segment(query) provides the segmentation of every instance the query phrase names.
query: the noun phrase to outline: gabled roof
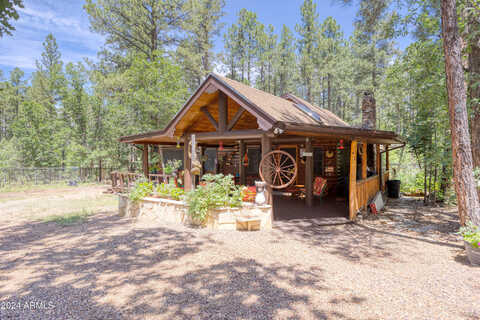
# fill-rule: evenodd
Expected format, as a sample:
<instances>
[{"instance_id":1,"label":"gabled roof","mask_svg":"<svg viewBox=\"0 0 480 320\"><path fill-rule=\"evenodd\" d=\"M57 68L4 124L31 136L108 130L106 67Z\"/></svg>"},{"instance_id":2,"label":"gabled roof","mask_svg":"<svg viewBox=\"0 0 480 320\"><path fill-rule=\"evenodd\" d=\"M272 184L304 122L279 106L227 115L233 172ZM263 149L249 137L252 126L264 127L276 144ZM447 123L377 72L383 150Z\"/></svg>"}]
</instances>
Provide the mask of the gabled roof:
<instances>
[{"instance_id":1,"label":"gabled roof","mask_svg":"<svg viewBox=\"0 0 480 320\"><path fill-rule=\"evenodd\" d=\"M333 113L327 110L314 105L292 94L287 94L281 97L256 89L237 81L216 74L210 73L204 81L164 129L120 138L120 142L135 143L176 143L175 132L177 125L202 95L211 91L220 90L251 114L256 117L261 130L267 131L273 128L282 128L297 134L301 132L316 134L338 134L349 137L366 137L388 141L383 143L398 143L402 141L394 132L362 129L352 127Z\"/></svg>"},{"instance_id":2,"label":"gabled roof","mask_svg":"<svg viewBox=\"0 0 480 320\"><path fill-rule=\"evenodd\" d=\"M290 94L279 97L231 79L215 74L213 76L226 84L266 112L277 122L290 123L332 126L350 127L347 123L329 111L313 105L302 99ZM303 104L311 109L319 115L320 121L310 116L295 105L298 104Z\"/></svg>"}]
</instances>

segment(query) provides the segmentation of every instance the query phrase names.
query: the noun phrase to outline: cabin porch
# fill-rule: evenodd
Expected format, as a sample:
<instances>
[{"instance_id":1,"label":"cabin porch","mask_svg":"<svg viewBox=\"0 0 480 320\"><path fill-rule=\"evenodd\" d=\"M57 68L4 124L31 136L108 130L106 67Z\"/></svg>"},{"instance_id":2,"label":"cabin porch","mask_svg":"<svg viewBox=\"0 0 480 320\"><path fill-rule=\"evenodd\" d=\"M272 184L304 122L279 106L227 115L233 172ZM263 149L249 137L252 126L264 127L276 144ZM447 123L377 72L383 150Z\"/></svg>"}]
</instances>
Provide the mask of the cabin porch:
<instances>
[{"instance_id":1,"label":"cabin porch","mask_svg":"<svg viewBox=\"0 0 480 320\"><path fill-rule=\"evenodd\" d=\"M175 144L163 145L143 144L143 172L152 180L157 181L162 176L161 172L151 173L150 166L156 165L151 161L153 155L162 153L162 159L170 159L173 155L183 160L181 184L187 191L199 184L201 175L208 173L220 173L233 175L237 184L253 187L255 182L262 179L259 174L259 164L263 155L272 150L282 150L292 155L297 166L297 173L293 181L288 186L280 188L267 188L269 203L273 205L274 219L279 220L318 218L345 217L353 220L359 210L365 209L370 200L380 190L385 190L385 184L389 174L388 145L370 144L365 141L359 143L355 140L330 139L321 139L314 137L301 137L297 136L271 137L262 135L257 138L250 136L240 140L236 137L211 140L210 136L206 141L201 134L194 137L197 155L201 160L202 166L200 176L191 175L191 165L192 143L179 142ZM315 179L319 177L326 180L325 190L321 195L315 194L314 187Z\"/></svg>"}]
</instances>

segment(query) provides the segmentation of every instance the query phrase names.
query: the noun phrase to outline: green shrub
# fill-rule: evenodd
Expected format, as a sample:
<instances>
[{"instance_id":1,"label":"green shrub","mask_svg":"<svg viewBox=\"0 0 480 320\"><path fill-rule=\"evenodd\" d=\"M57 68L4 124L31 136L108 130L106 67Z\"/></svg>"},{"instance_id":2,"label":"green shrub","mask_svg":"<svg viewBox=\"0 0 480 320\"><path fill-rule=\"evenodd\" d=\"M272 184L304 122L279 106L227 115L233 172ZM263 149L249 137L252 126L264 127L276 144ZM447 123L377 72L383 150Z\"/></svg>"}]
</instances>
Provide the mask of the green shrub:
<instances>
[{"instance_id":1,"label":"green shrub","mask_svg":"<svg viewBox=\"0 0 480 320\"><path fill-rule=\"evenodd\" d=\"M461 234L463 238L464 241L468 242L471 246L475 248L479 248L480 246L480 228L472 223L470 220L469 222L467 222L466 226L460 228L459 234Z\"/></svg>"},{"instance_id":2,"label":"green shrub","mask_svg":"<svg viewBox=\"0 0 480 320\"><path fill-rule=\"evenodd\" d=\"M137 202L151 194L153 191L153 183L145 180L140 180L138 181L137 181L132 189L129 194L129 199L134 202Z\"/></svg>"},{"instance_id":3,"label":"green shrub","mask_svg":"<svg viewBox=\"0 0 480 320\"><path fill-rule=\"evenodd\" d=\"M176 185L172 183L166 184L168 183L162 183L157 186L155 190L157 194L158 195L171 198L175 200L180 200L182 199L184 194L184 190L175 186Z\"/></svg>"},{"instance_id":4,"label":"green shrub","mask_svg":"<svg viewBox=\"0 0 480 320\"><path fill-rule=\"evenodd\" d=\"M168 160L166 164L165 163L164 172L166 174L171 174L175 172L181 167L182 163L182 161L180 160Z\"/></svg>"},{"instance_id":5,"label":"green shrub","mask_svg":"<svg viewBox=\"0 0 480 320\"><path fill-rule=\"evenodd\" d=\"M188 212L192 219L201 223L205 222L209 210L211 209L223 207L241 207L242 203L242 187L236 186L232 175L225 176L222 174L213 175L207 174L202 177L202 180L205 184L199 186L186 194L186 200L189 207Z\"/></svg>"}]
</instances>

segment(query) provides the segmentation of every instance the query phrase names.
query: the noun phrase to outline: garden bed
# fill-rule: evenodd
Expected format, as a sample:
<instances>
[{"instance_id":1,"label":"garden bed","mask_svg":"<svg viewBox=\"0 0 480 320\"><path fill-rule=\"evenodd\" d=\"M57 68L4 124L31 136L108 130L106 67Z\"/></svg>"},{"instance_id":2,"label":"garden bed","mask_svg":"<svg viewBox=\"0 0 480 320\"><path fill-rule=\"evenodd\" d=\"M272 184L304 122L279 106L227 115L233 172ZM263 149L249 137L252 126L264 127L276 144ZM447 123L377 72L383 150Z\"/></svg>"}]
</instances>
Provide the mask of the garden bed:
<instances>
[{"instance_id":1,"label":"garden bed","mask_svg":"<svg viewBox=\"0 0 480 320\"><path fill-rule=\"evenodd\" d=\"M272 207L269 205L258 206L252 203L244 202L240 208L218 208L210 210L206 220L203 226L208 229L217 230L268 230L272 228ZM161 221L174 224L196 225L188 214L188 206L184 201L180 201L162 198L146 197L136 202L131 201L128 196L119 194L119 214L137 219L144 219Z\"/></svg>"}]
</instances>

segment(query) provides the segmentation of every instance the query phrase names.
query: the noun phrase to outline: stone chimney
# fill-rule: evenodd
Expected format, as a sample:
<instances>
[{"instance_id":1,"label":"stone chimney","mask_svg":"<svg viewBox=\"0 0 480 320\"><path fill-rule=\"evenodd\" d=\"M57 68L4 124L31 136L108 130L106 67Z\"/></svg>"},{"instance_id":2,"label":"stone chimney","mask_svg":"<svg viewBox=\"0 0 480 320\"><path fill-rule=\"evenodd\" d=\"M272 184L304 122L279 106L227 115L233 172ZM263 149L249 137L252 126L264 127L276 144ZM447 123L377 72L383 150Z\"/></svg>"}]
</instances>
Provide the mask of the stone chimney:
<instances>
[{"instance_id":1,"label":"stone chimney","mask_svg":"<svg viewBox=\"0 0 480 320\"><path fill-rule=\"evenodd\" d=\"M362 104L362 128L367 129L376 129L376 102L372 92L370 91L365 91L363 95Z\"/></svg>"}]
</instances>

